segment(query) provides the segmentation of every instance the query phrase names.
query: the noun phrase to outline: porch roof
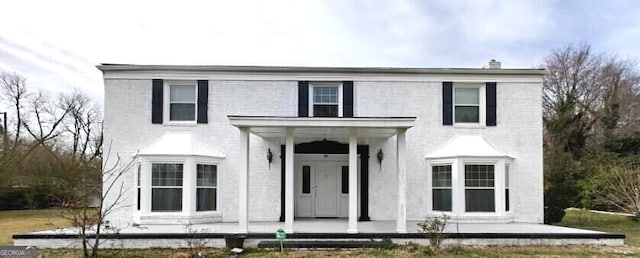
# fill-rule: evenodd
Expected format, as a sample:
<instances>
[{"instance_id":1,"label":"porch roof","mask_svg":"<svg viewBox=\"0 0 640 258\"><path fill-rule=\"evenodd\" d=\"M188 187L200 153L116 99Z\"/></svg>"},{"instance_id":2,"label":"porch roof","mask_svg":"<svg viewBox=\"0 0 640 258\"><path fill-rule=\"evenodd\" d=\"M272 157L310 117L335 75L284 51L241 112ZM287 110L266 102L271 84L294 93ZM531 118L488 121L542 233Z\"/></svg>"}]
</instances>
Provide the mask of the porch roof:
<instances>
[{"instance_id":1,"label":"porch roof","mask_svg":"<svg viewBox=\"0 0 640 258\"><path fill-rule=\"evenodd\" d=\"M280 137L284 137L285 128L291 128L302 129L296 131L296 137L321 137L328 138L335 137L339 138L347 136L347 128L357 128L359 137L383 138L387 138L395 135L397 129L406 129L411 128L414 124L416 117L295 117L273 116L245 116L229 115L228 117L232 126L250 128L251 132L265 138Z\"/></svg>"}]
</instances>

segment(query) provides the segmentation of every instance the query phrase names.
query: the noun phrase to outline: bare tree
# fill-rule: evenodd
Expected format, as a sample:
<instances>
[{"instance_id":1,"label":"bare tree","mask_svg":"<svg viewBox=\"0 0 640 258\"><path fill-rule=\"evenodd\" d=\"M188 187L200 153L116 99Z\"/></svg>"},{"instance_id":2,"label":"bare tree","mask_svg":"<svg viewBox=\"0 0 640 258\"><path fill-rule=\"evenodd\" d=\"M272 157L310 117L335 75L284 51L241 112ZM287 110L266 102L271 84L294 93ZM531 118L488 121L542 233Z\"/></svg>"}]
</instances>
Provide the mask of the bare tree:
<instances>
[{"instance_id":1,"label":"bare tree","mask_svg":"<svg viewBox=\"0 0 640 258\"><path fill-rule=\"evenodd\" d=\"M599 181L602 185L602 194L600 197L601 201L618 209L619 211L633 214L637 217L640 216L640 163L636 162L621 166L613 166L605 168L602 174L601 172Z\"/></svg>"},{"instance_id":2,"label":"bare tree","mask_svg":"<svg viewBox=\"0 0 640 258\"><path fill-rule=\"evenodd\" d=\"M134 165L133 160L127 163L123 163L121 158L117 155L112 162L109 162L111 151L106 150L105 164L113 164L99 173L101 185L96 186L89 178L85 178L91 173L81 173L82 177L81 182L72 189L73 193L73 198L68 198L67 201L61 202L59 208L63 210L64 217L70 221L72 225L76 227L78 235L81 240L84 257L98 257L101 238L105 230L109 231L118 230L110 225L104 218L111 214L127 206L122 204L126 197L126 193L129 189L125 187L123 179L124 174ZM94 197L97 191L99 197L97 210L90 205L92 195Z\"/></svg>"},{"instance_id":3,"label":"bare tree","mask_svg":"<svg viewBox=\"0 0 640 258\"><path fill-rule=\"evenodd\" d=\"M22 111L23 109L23 104L28 96L28 92L26 86L26 78L16 73L6 72L0 71L0 94L1 98L9 102L11 106L13 106L15 113L15 120L16 120L14 132L13 134L14 138L12 146L14 149L17 144L19 140L21 135L21 131L23 115Z\"/></svg>"},{"instance_id":4,"label":"bare tree","mask_svg":"<svg viewBox=\"0 0 640 258\"><path fill-rule=\"evenodd\" d=\"M44 146L49 141L53 140L63 132L60 128L67 115L71 112L72 107L70 102L62 100L63 101L54 102L49 96L40 90L29 102L29 107L34 116L35 120L34 122L23 119L23 125L28 133L39 144ZM63 100L65 96L61 96Z\"/></svg>"},{"instance_id":5,"label":"bare tree","mask_svg":"<svg viewBox=\"0 0 640 258\"><path fill-rule=\"evenodd\" d=\"M71 153L73 158L78 162L91 162L100 156L100 151L102 143L101 134L102 130L101 115L98 109L85 94L77 90L74 93L62 99L63 103L62 105L71 108L67 119L70 120L66 123L65 130L71 135Z\"/></svg>"}]
</instances>

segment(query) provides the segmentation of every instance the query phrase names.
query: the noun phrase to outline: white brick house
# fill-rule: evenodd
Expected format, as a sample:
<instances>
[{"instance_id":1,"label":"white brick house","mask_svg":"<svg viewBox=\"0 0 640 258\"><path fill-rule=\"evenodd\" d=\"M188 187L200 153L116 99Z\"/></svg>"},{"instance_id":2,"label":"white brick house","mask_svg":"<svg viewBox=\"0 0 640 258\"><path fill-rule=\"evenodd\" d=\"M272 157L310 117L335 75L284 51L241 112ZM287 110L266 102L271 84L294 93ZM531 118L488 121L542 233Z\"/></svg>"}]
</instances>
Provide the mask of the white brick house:
<instances>
[{"instance_id":1,"label":"white brick house","mask_svg":"<svg viewBox=\"0 0 640 258\"><path fill-rule=\"evenodd\" d=\"M106 155L120 155L123 163L134 162L121 179L125 197L117 202L121 207L106 219L115 225L138 224L238 223L238 232L247 232L249 221L283 221L286 231L296 232L296 220L323 217L345 218L349 222L345 232L358 233L358 221L391 220L396 222L395 232L407 232L407 221L446 213L462 222L514 222L543 223L542 117L542 69L461 69L262 67L125 65L104 64L97 67L104 73L105 87L104 138ZM114 158L106 160L105 167L113 166Z\"/></svg>"}]
</instances>

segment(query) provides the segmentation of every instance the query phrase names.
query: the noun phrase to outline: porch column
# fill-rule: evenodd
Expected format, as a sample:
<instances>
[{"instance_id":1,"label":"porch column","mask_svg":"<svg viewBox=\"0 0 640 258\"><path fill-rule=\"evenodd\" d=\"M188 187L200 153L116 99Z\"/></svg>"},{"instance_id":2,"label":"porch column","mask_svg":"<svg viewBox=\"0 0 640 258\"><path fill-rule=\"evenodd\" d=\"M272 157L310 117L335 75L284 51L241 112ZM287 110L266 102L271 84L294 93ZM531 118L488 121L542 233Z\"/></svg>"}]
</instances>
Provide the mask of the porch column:
<instances>
[{"instance_id":1,"label":"porch column","mask_svg":"<svg viewBox=\"0 0 640 258\"><path fill-rule=\"evenodd\" d=\"M397 158L398 202L398 210L396 226L396 231L399 233L407 233L406 226L406 138L405 140L406 129L397 129Z\"/></svg>"},{"instance_id":2,"label":"porch column","mask_svg":"<svg viewBox=\"0 0 640 258\"><path fill-rule=\"evenodd\" d=\"M348 214L349 217L348 222L348 233L358 233L357 224L357 217L358 209L357 205L358 195L357 182L358 184L357 173L357 167L358 163L357 152L357 128L348 128L349 140L349 159L348 176L349 190L348 199L349 197Z\"/></svg>"},{"instance_id":3,"label":"porch column","mask_svg":"<svg viewBox=\"0 0 640 258\"><path fill-rule=\"evenodd\" d=\"M249 128L245 127L240 127L240 157L239 164L240 162L239 177L239 194L238 201L239 213L238 211L239 226L238 233L248 233L248 178L250 164L249 153Z\"/></svg>"},{"instance_id":4,"label":"porch column","mask_svg":"<svg viewBox=\"0 0 640 258\"><path fill-rule=\"evenodd\" d=\"M294 128L285 128L285 147L286 151L285 156L285 232L289 233L293 233L294 211Z\"/></svg>"}]
</instances>

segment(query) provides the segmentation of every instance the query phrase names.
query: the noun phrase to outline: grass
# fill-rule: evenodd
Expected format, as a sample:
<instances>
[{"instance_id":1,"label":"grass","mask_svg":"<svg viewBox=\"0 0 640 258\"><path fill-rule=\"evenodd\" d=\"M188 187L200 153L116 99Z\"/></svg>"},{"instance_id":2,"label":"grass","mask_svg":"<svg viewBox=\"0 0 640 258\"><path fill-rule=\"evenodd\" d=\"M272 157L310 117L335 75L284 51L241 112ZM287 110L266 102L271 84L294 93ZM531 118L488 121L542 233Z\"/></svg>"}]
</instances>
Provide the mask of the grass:
<instances>
[{"instance_id":1,"label":"grass","mask_svg":"<svg viewBox=\"0 0 640 258\"><path fill-rule=\"evenodd\" d=\"M487 247L466 247L454 246L446 248L439 256L444 257L572 257L622 257L626 256L633 257L640 255L640 223L623 216L599 214L580 210L573 210L568 212L564 219L557 225L617 233L623 233L628 237L625 241L626 246L618 247L594 246L552 246L518 247L491 246ZM282 252L270 250L246 249L243 257L421 257L430 256L434 253L427 247L410 244L388 249L321 250L289 250ZM53 229L69 225L68 221L62 218L58 212L47 210L23 210L21 211L0 211L0 245L12 245L11 235L17 233L40 230ZM183 249L146 249L142 250L101 250L101 257L189 257L189 250ZM42 257L62 258L73 257L82 257L81 250L38 250ZM224 249L216 249L210 248L203 252L203 257L229 257L229 251Z\"/></svg>"},{"instance_id":2,"label":"grass","mask_svg":"<svg viewBox=\"0 0 640 258\"><path fill-rule=\"evenodd\" d=\"M69 221L62 217L59 212L52 210L14 210L12 211L0 211L0 246L13 245L12 235L14 234L35 231L53 229L63 227L67 227L70 225Z\"/></svg>"},{"instance_id":3,"label":"grass","mask_svg":"<svg viewBox=\"0 0 640 258\"><path fill-rule=\"evenodd\" d=\"M556 225L601 231L612 233L622 233L626 235L625 244L629 246L640 247L640 221L635 221L625 216L602 214L581 210L570 210L565 216L561 222Z\"/></svg>"}]
</instances>

